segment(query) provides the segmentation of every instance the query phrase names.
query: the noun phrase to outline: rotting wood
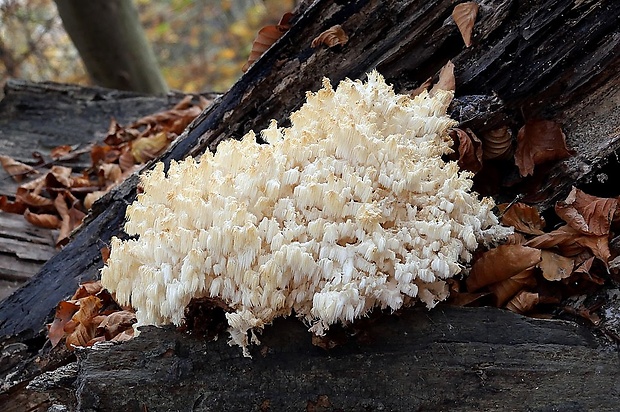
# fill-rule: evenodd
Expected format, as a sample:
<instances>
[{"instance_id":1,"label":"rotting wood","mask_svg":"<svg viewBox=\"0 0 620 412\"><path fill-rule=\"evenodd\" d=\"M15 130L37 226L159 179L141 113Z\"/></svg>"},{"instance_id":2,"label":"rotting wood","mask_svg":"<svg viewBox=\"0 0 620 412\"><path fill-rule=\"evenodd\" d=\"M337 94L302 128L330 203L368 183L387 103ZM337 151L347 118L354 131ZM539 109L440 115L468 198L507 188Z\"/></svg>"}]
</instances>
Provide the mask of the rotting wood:
<instances>
[{"instance_id":1,"label":"rotting wood","mask_svg":"<svg viewBox=\"0 0 620 412\"><path fill-rule=\"evenodd\" d=\"M582 144L572 138L599 135L599 145L592 141L576 157L555 167L550 193L545 193L542 205L549 205L572 184L590 176L620 145L620 135L608 135L609 123L599 122L600 118L617 118L620 105L600 105L594 97L600 96L603 85L615 99L620 95L619 74L614 68L620 61L620 26L614 16L620 16L620 3L612 0L578 1L542 0L524 3L507 0L483 3L474 31L473 46L465 49L456 26L449 17L456 1L436 0L422 3L411 0L376 2L361 0L343 3L324 0L315 2L294 20L292 28L250 68L244 77L194 121L179 140L159 159L166 164L189 155L197 155L207 149L213 150L225 138L238 138L248 131L265 127L272 118L281 120L300 105L306 90L317 90L323 77L329 77L334 83L346 77L358 78L371 69L378 68L401 91L418 84L434 73L450 58L455 62L458 93L496 93L513 111L527 111L527 116L544 116L563 120L570 147ZM0 310L0 334L10 334L28 330L36 334L56 302L73 291L78 281L96 278L101 264L99 250L112 236L119 235L126 205L134 200L137 178L133 177L94 206L90 225L80 231L62 253L49 261L36 278L38 284L49 284L51 274L63 270L67 280L53 290L23 291L1 305L14 306L17 301L26 315L14 318L11 310ZM339 23L351 39L341 48L313 50L309 43L314 34ZM559 13L545 11L556 7L563 11ZM561 45L563 54L559 56L554 50ZM587 64L589 56L596 60L596 64Z\"/></svg>"},{"instance_id":2,"label":"rotting wood","mask_svg":"<svg viewBox=\"0 0 620 412\"><path fill-rule=\"evenodd\" d=\"M578 149L577 157L557 165L542 208L549 205L571 185L589 179L618 147L620 135L608 133L618 115L618 71L620 35L620 3L611 0L595 1L534 0L526 3L509 0L483 2L474 31L473 46L466 50L449 16L456 1L355 1L340 3L318 0L296 19L292 28L262 57L232 89L196 119L177 143L159 159L166 163L216 147L223 138L240 138L247 130L264 128L271 117L280 120L301 104L305 90L317 90L324 75L335 83L345 77L359 78L376 67L402 92L419 85L451 58L456 64L457 94L497 94L516 119L542 117L562 121L570 146ZM277 349L262 362L256 352L254 362L242 358L238 348L229 348L220 340L214 354L204 354L206 344L168 329L147 329L140 339L111 349L115 354L90 352L80 362L88 366L78 382L79 401L86 408L108 375L101 362L113 363L117 353L134 354L138 362L114 369L114 380L134 376L147 363L158 369L160 405L186 397L191 375L202 392L191 405L203 410L225 408L221 402L253 394L258 405L282 405L286 402L318 403L320 396L326 395L335 409L345 404L348 391L354 392L356 405L379 409L391 404L375 396L365 405L357 382L362 374L370 374L367 393L381 389L423 409L504 410L539 405L540 409L601 410L618 404L619 382L614 378L619 366L617 357L595 347L591 331L571 325L564 332L577 340L555 340L558 322L527 320L493 309L470 309L458 324L454 308L429 313L431 331L438 331L431 341L410 340L415 333L397 328L398 317L387 317L382 334L401 333L402 352L387 344L387 338L365 353L356 342L326 354L306 343L310 336L298 322L278 321L266 331L263 340L268 349L298 344L289 352ZM134 199L138 179L134 176L95 205L88 225L76 234L74 241L48 263L29 286L0 304L0 336L18 333L23 341L40 335L46 317L59 300L72 293L80 280L96 278L101 264L99 248L120 232L126 205ZM340 48L313 50L308 44L315 35L335 24L341 24L351 40ZM137 390L125 407L143 409L145 393L138 390L149 381L143 380L125 386ZM400 393L392 377L408 376L414 383L406 394ZM218 359L203 369L215 375L192 376L193 363ZM309 367L311 389L302 385L303 369L285 369L296 362ZM273 393L262 368L272 371L282 384ZM536 329L537 338L522 339L524 329ZM414 375L398 366L413 359ZM331 396L324 390L329 384L343 389ZM488 344L496 335L506 340L499 346ZM227 376L216 383L207 380L221 372ZM314 381L310 359L320 365ZM180 385L160 389L174 379L180 379ZM516 396L493 403L493 397L512 395ZM52 283L61 270L64 274L63 282ZM380 374L387 365L393 368L390 376ZM282 335L282 346L269 339ZM423 387L431 392L415 397ZM591 135L590 143L578 140ZM597 372L607 380L597 381ZM543 393L544 382L551 388ZM603 96L609 104L599 104Z\"/></svg>"}]
</instances>

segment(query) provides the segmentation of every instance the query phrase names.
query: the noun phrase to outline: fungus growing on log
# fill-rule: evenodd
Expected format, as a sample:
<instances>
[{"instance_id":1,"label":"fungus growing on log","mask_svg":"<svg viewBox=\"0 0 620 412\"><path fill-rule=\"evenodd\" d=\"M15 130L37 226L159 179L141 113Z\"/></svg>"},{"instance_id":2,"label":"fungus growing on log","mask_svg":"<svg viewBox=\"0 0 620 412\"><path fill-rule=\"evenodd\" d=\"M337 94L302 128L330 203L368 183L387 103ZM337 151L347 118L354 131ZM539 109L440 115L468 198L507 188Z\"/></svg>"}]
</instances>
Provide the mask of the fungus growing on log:
<instances>
[{"instance_id":1,"label":"fungus growing on log","mask_svg":"<svg viewBox=\"0 0 620 412\"><path fill-rule=\"evenodd\" d=\"M439 89L432 96L425 92L413 98L395 94L379 73L372 72L366 82L345 80L334 91L326 78L320 91L307 94L307 103L291 116L291 128L278 128L275 121L260 134L269 144L258 144L252 131L241 139L221 142L215 154L205 153L198 162L191 158L172 164L165 174L162 163L142 177L143 192L127 210L126 232L137 238L124 241L113 238L110 257L102 271L102 282L122 304L131 304L136 310L138 325L182 324L184 310L192 298L210 297L222 300L231 308L226 315L233 344L241 345L247 355L248 333L262 328L276 317L294 314L305 321L313 333L322 334L332 323L353 321L376 307L396 310L419 299L430 308L448 295L444 280L458 274L480 242L493 242L507 235L511 230L500 226L492 212L493 200L472 193L471 173L459 171L456 162L445 162L441 156L450 152L452 141L446 130L456 123L445 115L453 93Z\"/></svg>"}]
</instances>

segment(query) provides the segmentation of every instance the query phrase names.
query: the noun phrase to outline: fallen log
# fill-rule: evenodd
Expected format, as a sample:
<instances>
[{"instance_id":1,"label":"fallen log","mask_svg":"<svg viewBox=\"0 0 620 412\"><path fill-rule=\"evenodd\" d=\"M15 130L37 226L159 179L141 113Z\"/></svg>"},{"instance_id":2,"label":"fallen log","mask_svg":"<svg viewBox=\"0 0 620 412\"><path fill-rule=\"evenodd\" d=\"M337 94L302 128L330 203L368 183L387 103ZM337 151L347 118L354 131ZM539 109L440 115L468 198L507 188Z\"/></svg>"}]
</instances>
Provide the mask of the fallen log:
<instances>
[{"instance_id":1,"label":"fallen log","mask_svg":"<svg viewBox=\"0 0 620 412\"><path fill-rule=\"evenodd\" d=\"M589 1L538 0L525 3L510 0L482 2L471 48L466 48L450 15L455 1L355 1L342 3L320 0L301 10L294 19L292 28L266 52L232 88L201 115L159 160L166 163L214 149L225 138L238 138L250 130L264 128L273 117L285 125L284 118L301 104L305 90L317 90L324 75L335 83L346 77L359 78L375 67L401 92L413 89L438 71L450 59L456 64L457 94L497 94L514 121L535 118L550 118L562 123L569 145L578 154L554 166L546 183L528 194L525 183L513 190L531 196L538 194L541 209L550 206L574 184L585 184L601 173L605 164L614 171L613 155L618 148L620 135L616 131L620 97L619 74L615 69L620 61L620 4L611 0ZM46 319L59 300L72 293L79 281L97 278L101 262L99 248L113 236L121 236L125 208L135 197L138 178L134 176L96 204L87 224L63 251L50 260L29 285L0 303L0 336L20 335L20 340L40 336ZM577 388L593 370L617 369L618 363L594 344L592 333L582 328L578 333L589 337L567 345L543 339L557 327L555 322L528 320L526 328L540 328L526 352L506 349L521 341L503 341L502 377L514 370L518 379L508 382L513 389L537 370L561 372L567 388ZM176 341L185 359L202 356L208 346L194 346L175 332L148 329L137 341L112 349L121 352L144 345L147 354L162 353L158 343ZM256 394L269 383L260 379L261 368L238 358L227 371L227 379L244 384L221 396L230 402L246 388L248 394ZM78 402L84 410L89 407L89 389L100 399L103 393L96 390L103 360L93 353L80 360L81 365L88 363L91 373L78 375ZM532 404L546 407L603 409L616 401L609 396L598 404L583 401L585 392L566 392L560 405L553 396L558 390L557 386ZM409 353L416 352L416 343L406 340L394 366L390 351L380 346L373 347L375 360L355 370L355 376L380 369L380 359L391 365L393 374L405 373L395 365ZM522 318L489 309L470 310L462 321L478 332L474 325L483 324L490 310L502 321L492 331L516 329ZM478 410L478 406L492 408L491 402L454 404L467 398L471 386L454 386L458 379L440 390L456 393L443 404L428 400L431 409L462 406L462 410ZM351 40L342 47L313 49L310 45L312 38L335 24L341 24ZM311 393L314 410L328 409L317 396L327 395L333 408L362 408L361 397L346 404L344 392L331 395L321 388ZM472 356L490 349L486 346L476 349L476 334L467 334L455 341L454 354ZM346 345L342 356L326 355L335 370L348 373L356 348ZM400 410L407 402L425 409L427 404L415 400L411 391L393 394L404 397L401 403L383 400L367 405L374 410L385 405ZM458 316L458 309L434 313L432 327L442 332L454 326L451 316ZM323 367L308 379L315 385L337 385L341 376ZM144 358L119 366L115 380L124 373L135 374L144 364ZM210 403L215 393L196 400L196 410L228 408L222 403ZM417 355L441 371L444 366L427 346ZM265 332L265 345L269 331L286 334L296 323L282 320ZM171 373L201 374L214 371L207 359L204 368L188 372L181 361ZM290 402L306 402L309 394L292 385ZM582 375L576 374L586 357L602 362ZM308 351L293 352L292 359L309 366ZM301 403L288 404L268 391L276 409ZM611 386L586 386L595 394L598 388L617 389L618 382L610 375ZM141 409L144 395L136 395L137 401L127 405ZM279 380L284 386L285 378L295 381L296 368ZM524 391L514 409L528 409L530 404L523 404ZM493 386L481 388L481 393L497 393L502 392ZM386 378L379 387L391 394L390 381ZM221 343L207 345L218 354L224 350ZM287 339L294 343L309 338L294 334ZM417 374L430 382L435 375L428 371ZM552 357L557 352L571 354L566 358ZM161 391L161 405L167 404L166 395ZM489 360L481 356L473 362L485 363ZM341 389L356 384L352 378ZM551 379L542 373L539 383ZM505 409L504 398L497 408ZM206 389L213 381L203 381ZM526 386L529 394L535 387ZM412 322L423 322L414 316ZM510 364L516 357L518 365Z\"/></svg>"}]
</instances>

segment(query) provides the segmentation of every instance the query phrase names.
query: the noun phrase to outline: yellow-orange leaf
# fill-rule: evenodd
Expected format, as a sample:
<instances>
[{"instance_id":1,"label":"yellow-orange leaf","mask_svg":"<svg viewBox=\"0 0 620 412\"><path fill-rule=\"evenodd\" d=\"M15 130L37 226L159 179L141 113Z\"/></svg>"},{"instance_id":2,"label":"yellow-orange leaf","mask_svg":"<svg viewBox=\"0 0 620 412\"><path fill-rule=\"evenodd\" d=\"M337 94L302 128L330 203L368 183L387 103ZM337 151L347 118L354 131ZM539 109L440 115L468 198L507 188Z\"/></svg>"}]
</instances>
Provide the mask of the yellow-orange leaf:
<instances>
[{"instance_id":1,"label":"yellow-orange leaf","mask_svg":"<svg viewBox=\"0 0 620 412\"><path fill-rule=\"evenodd\" d=\"M476 2L467 2L456 5L452 13L452 16L460 32L466 47L471 47L471 39L474 23L475 23L479 7Z\"/></svg>"},{"instance_id":2,"label":"yellow-orange leaf","mask_svg":"<svg viewBox=\"0 0 620 412\"><path fill-rule=\"evenodd\" d=\"M139 138L131 142L131 152L134 158L137 163L143 163L154 158L168 146L169 141L165 132L161 132L152 137L145 137Z\"/></svg>"},{"instance_id":3,"label":"yellow-orange leaf","mask_svg":"<svg viewBox=\"0 0 620 412\"><path fill-rule=\"evenodd\" d=\"M316 48L322 45L324 45L329 48L334 47L338 45L343 45L347 43L349 39L348 35L346 34L341 25L334 25L317 36L313 40L311 44L311 48Z\"/></svg>"},{"instance_id":4,"label":"yellow-orange leaf","mask_svg":"<svg viewBox=\"0 0 620 412\"><path fill-rule=\"evenodd\" d=\"M545 233L541 230L545 227L545 221L540 215L537 209L531 206L518 202L509 207L506 211L508 204L506 203L498 205L501 214L501 223L507 226L513 226L515 230L526 234L539 235Z\"/></svg>"},{"instance_id":5,"label":"yellow-orange leaf","mask_svg":"<svg viewBox=\"0 0 620 412\"><path fill-rule=\"evenodd\" d=\"M496 248L490 250L484 253L473 265L469 276L466 281L469 292L473 292L485 286L510 278L519 273L538 264L541 259L541 250L519 245L501 245Z\"/></svg>"}]
</instances>

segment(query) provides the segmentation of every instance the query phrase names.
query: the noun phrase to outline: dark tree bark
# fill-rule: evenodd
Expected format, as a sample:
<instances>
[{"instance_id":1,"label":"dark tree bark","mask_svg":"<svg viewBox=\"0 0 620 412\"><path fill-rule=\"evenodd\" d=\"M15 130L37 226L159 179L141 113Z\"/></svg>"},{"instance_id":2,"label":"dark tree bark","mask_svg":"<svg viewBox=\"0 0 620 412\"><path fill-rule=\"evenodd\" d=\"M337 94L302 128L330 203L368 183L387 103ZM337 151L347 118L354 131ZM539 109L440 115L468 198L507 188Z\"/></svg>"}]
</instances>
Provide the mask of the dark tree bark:
<instances>
[{"instance_id":1,"label":"dark tree bark","mask_svg":"<svg viewBox=\"0 0 620 412\"><path fill-rule=\"evenodd\" d=\"M154 410L192 399L193 404L179 403L181 409L220 410L242 401L256 409L297 407L303 404L316 410L340 408L400 409L409 404L420 409L503 410L553 409L572 410L611 410L616 406L619 381L613 375L620 365L617 357L598 347L591 331L559 322L528 320L492 309L460 310L445 309L428 315L429 342L421 344L414 325L424 325L426 314L415 314L400 326L391 317L384 326L377 325L376 343L361 350L356 342L330 353L318 355L306 345L310 335L294 332L294 321L277 322L265 332L266 360L260 360L263 352L255 353L255 361L240 359L237 348L228 349L221 343L196 343L174 331L149 329L135 341L113 349L114 353L89 352L81 358L76 392L83 409L91 408L93 399L115 406L120 394L125 394L126 408ZM600 172L620 145L615 129L620 112L620 74L616 69L620 60L620 3L613 0L572 1L564 0L504 0L483 2L475 28L473 46L466 49L449 15L457 1L444 0L422 1L404 0L339 2L318 0L296 16L292 28L250 68L246 75L197 119L174 146L159 159L165 163L214 148L224 139L241 137L248 129L260 130L273 118L283 121L290 112L301 105L306 90L317 90L324 75L335 83L346 77L359 78L376 67L401 93L416 87L451 59L456 65L457 94L498 94L513 121L542 117L561 122L575 157L554 165L546 185L529 193L527 185L515 189L533 198L538 193L540 208L549 207L574 184L583 185ZM101 264L99 242L120 234L126 205L135 199L137 179L133 177L96 204L87 224L61 253L52 258L29 285L0 304L0 335L20 334L20 340L39 336L46 318L59 300L74 291L79 281L98 277ZM351 39L345 46L329 49L311 49L312 38L333 25L341 24ZM167 370L157 377L158 393L142 379L132 387L132 394L114 384L116 393L101 389L106 377L128 385L125 375L138 377L141 369L157 371ZM414 369L411 385L401 393L391 377L405 374ZM315 360L319 366L304 375L294 362L311 368ZM188 395L187 386L196 382L196 398ZM279 384L288 398L278 397L273 385ZM380 335L399 344L382 346ZM365 403L363 391L371 392L372 403ZM122 357L122 365L102 366ZM561 328L564 338L550 339ZM549 393L538 392L550 381ZM381 367L390 372L379 379ZM260 377L265 370L273 381ZM599 372L608 379L593 379ZM232 390L223 386L224 375ZM448 375L445 382L436 376ZM551 378L559 372L561 380ZM346 390L354 392L348 400Z\"/></svg>"},{"instance_id":2,"label":"dark tree bark","mask_svg":"<svg viewBox=\"0 0 620 412\"><path fill-rule=\"evenodd\" d=\"M96 84L105 87L152 94L164 94L169 90L161 73L154 53L146 38L139 19L137 10L132 0L117 0L86 2L77 0L55 0L65 28L79 52L90 76Z\"/></svg>"}]
</instances>

